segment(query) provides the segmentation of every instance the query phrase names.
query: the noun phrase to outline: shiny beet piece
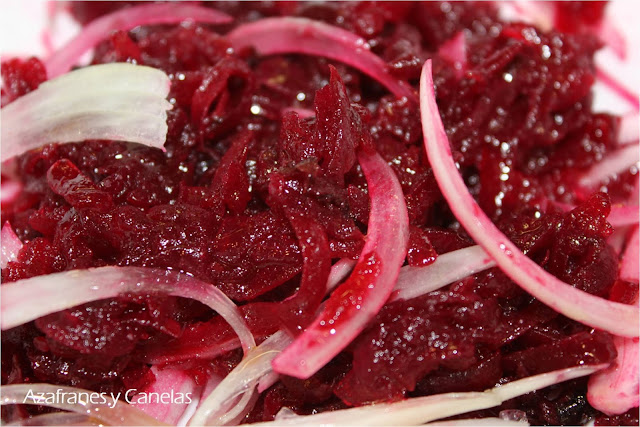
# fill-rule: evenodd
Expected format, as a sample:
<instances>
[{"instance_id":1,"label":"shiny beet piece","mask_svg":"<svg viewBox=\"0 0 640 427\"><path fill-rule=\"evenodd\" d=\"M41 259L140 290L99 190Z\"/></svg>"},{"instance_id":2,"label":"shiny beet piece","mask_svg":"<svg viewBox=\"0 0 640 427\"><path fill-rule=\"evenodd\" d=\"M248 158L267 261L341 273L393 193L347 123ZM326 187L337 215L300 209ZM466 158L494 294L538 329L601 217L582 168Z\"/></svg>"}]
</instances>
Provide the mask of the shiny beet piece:
<instances>
[{"instance_id":1,"label":"shiny beet piece","mask_svg":"<svg viewBox=\"0 0 640 427\"><path fill-rule=\"evenodd\" d=\"M592 332L583 332L545 344L523 350L506 355L502 359L502 365L506 372L521 377L525 377L571 366L586 365L595 365L601 363L607 363L615 359L617 353L611 337L606 333L590 331Z\"/></svg>"},{"instance_id":2,"label":"shiny beet piece","mask_svg":"<svg viewBox=\"0 0 640 427\"><path fill-rule=\"evenodd\" d=\"M71 162L65 159L61 159L52 165L47 174L47 181L53 192L61 196L72 206L77 209L90 208L104 212L113 207L113 200L110 194L100 189Z\"/></svg>"},{"instance_id":3,"label":"shiny beet piece","mask_svg":"<svg viewBox=\"0 0 640 427\"><path fill-rule=\"evenodd\" d=\"M180 325L168 316L173 304L159 304L155 301L141 301L142 304L119 299L109 301L101 301L89 304L82 307L48 315L36 320L36 325L45 335L48 343L53 353L63 355L69 353L64 347L75 350L82 354L99 354L105 357L112 357L121 356L131 352L140 340L146 340L154 329L175 337L181 333Z\"/></svg>"},{"instance_id":4,"label":"shiny beet piece","mask_svg":"<svg viewBox=\"0 0 640 427\"><path fill-rule=\"evenodd\" d=\"M22 59L16 58L2 61L2 75L1 106L3 107L18 98L34 90L47 79L46 70L43 63L35 57L27 59Z\"/></svg>"},{"instance_id":5,"label":"shiny beet piece","mask_svg":"<svg viewBox=\"0 0 640 427\"><path fill-rule=\"evenodd\" d=\"M352 406L377 401L396 400L404 396L407 391L413 391L418 381L427 374L441 367L445 369L464 370L478 363L476 351L478 345L487 345L491 339L489 331L497 330L501 319L500 310L495 300L483 300L475 295L466 295L453 291L436 291L426 296L407 301L395 302L384 307L373 322L372 326L353 342L353 368L337 387L336 392L341 399Z\"/></svg>"}]
</instances>

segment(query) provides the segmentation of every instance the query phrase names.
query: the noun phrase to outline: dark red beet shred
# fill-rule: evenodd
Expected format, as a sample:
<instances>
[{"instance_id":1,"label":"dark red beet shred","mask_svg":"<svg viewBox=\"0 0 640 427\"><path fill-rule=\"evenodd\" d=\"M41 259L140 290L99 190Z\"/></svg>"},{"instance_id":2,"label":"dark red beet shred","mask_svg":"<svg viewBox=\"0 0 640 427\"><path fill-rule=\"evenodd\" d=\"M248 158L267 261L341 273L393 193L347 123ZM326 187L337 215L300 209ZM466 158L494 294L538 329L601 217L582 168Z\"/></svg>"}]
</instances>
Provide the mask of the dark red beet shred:
<instances>
[{"instance_id":1,"label":"dark red beet shred","mask_svg":"<svg viewBox=\"0 0 640 427\"><path fill-rule=\"evenodd\" d=\"M601 2L562 3L555 23L568 33L547 32L522 24L501 22L491 2L327 2L223 2L210 5L236 17L233 25L217 29L195 25L144 27L131 32L116 32L96 48L92 63L131 61L163 69L172 80L166 152L124 142L96 141L43 147L12 160L12 175L25 186L14 202L2 206L2 222L9 221L25 245L17 260L2 269L2 283L60 271L108 265L161 267L185 271L217 286L238 303L258 341L283 327L294 334L310 322L322 299L330 261L358 257L364 244L369 210L366 180L356 160L357 149L377 150L395 171L405 195L411 226L407 263L413 266L429 265L441 254L473 244L445 204L423 150L418 106L411 101L395 99L373 80L350 67L318 57L286 54L260 58L250 51L233 52L223 34L234 25L268 16L298 15L340 26L365 38L395 76L416 86L423 60L432 57L438 104L454 155L473 194L506 235L531 258L564 281L600 297L633 292L617 279L618 257L605 240L613 231L606 221L611 204L629 195L631 179L624 175L603 192L590 196L576 190L577 176L616 147L616 118L591 111L591 88L595 78L593 55L601 43L582 27L603 18ZM565 367L611 362L617 354L610 335L579 324L542 305L494 268L417 298L387 304L347 349L307 381L286 376L262 394L245 421L271 420L283 406L302 414L443 392L484 390L498 383ZM216 351L237 338L225 321L201 304L174 297L125 295L52 314L2 333L2 384L46 382L108 392L140 389L154 381L150 363L176 364L203 384L210 373L226 374L241 359L238 351ZM638 424L638 408L615 418L597 412L586 403L586 380L574 380L506 402L500 407L471 414L496 416L502 410L520 410L532 424L580 424L594 417L597 425ZM44 65L37 59L3 61L2 105L36 89L45 79ZM468 45L467 68L459 79L449 63L437 55L437 48L463 30ZM133 2L71 2L71 12L82 23ZM1 408L5 422L36 412L36 408ZM546 208L549 199L578 205L565 215ZM316 118L302 119L285 108L313 109Z\"/></svg>"}]
</instances>

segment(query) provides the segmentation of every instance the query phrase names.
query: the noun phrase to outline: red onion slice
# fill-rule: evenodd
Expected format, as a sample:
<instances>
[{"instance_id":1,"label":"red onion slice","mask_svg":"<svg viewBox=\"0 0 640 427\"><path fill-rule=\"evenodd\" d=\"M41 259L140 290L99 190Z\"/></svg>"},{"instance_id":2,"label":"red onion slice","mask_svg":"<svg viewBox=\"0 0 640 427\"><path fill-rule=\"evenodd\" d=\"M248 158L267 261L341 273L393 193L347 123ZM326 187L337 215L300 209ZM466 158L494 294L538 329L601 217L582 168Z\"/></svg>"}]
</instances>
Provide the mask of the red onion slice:
<instances>
[{"instance_id":1,"label":"red onion slice","mask_svg":"<svg viewBox=\"0 0 640 427\"><path fill-rule=\"evenodd\" d=\"M282 116L289 112L294 112L298 115L300 119L306 119L312 117L316 114L314 110L307 109L294 107L287 107L282 110L281 113Z\"/></svg>"},{"instance_id":2,"label":"red onion slice","mask_svg":"<svg viewBox=\"0 0 640 427\"><path fill-rule=\"evenodd\" d=\"M69 71L85 53L93 48L115 31L120 30L127 31L141 25L177 24L186 20L190 20L210 24L222 24L232 22L232 17L213 9L199 6L166 3L164 4L149 4L127 8L99 17L86 26L83 31L45 61L48 78L54 78Z\"/></svg>"},{"instance_id":3,"label":"red onion slice","mask_svg":"<svg viewBox=\"0 0 640 427\"><path fill-rule=\"evenodd\" d=\"M19 252L22 248L23 244L13 230L9 222L7 221L2 228L0 235L1 245L0 264L0 268L5 268L9 262L16 260Z\"/></svg>"},{"instance_id":4,"label":"red onion slice","mask_svg":"<svg viewBox=\"0 0 640 427\"><path fill-rule=\"evenodd\" d=\"M401 268L397 283L390 300L405 300L417 297L441 288L449 284L497 265L487 254L482 247L477 245L461 249L440 255L436 259L432 264L422 267L416 267L406 266Z\"/></svg>"},{"instance_id":5,"label":"red onion slice","mask_svg":"<svg viewBox=\"0 0 640 427\"><path fill-rule=\"evenodd\" d=\"M345 279L349 276L356 264L356 261L348 258L342 258L337 263L332 266L327 283L326 289L327 293L331 291Z\"/></svg>"},{"instance_id":6,"label":"red onion slice","mask_svg":"<svg viewBox=\"0 0 640 427\"><path fill-rule=\"evenodd\" d=\"M162 149L167 134L166 111L173 107L165 99L169 91L170 81L166 74L158 69L125 63L114 63L83 68L43 83L35 90L2 108L1 161L51 143L77 142L89 139L117 140L141 143Z\"/></svg>"},{"instance_id":7,"label":"red onion slice","mask_svg":"<svg viewBox=\"0 0 640 427\"><path fill-rule=\"evenodd\" d=\"M131 399L133 405L150 416L162 422L172 425L176 425L195 396L196 384L194 379L181 370L173 368L160 368L153 366L151 370L155 376L155 381L149 386ZM154 397L148 397L153 393L160 396L168 392L172 397L169 402L162 402L162 399L157 399Z\"/></svg>"},{"instance_id":8,"label":"red onion slice","mask_svg":"<svg viewBox=\"0 0 640 427\"><path fill-rule=\"evenodd\" d=\"M579 182L580 187L587 189L592 189L608 178L627 171L632 167L640 165L640 145L635 144L631 145L627 145L621 148L608 154L603 160L595 164L584 173Z\"/></svg>"},{"instance_id":9,"label":"red onion slice","mask_svg":"<svg viewBox=\"0 0 640 427\"><path fill-rule=\"evenodd\" d=\"M7 204L13 203L22 190L22 185L20 182L12 180L8 180L3 182L2 183L0 189L0 204L4 205Z\"/></svg>"},{"instance_id":10,"label":"red onion slice","mask_svg":"<svg viewBox=\"0 0 640 427\"><path fill-rule=\"evenodd\" d=\"M588 385L587 398L592 407L598 410L611 415L624 413L630 409L638 406L640 399L639 389L640 385L640 347L638 338L628 338L615 336L613 340L618 354L615 363L605 370L597 373L590 378ZM637 297L634 304L638 304Z\"/></svg>"},{"instance_id":11,"label":"red onion slice","mask_svg":"<svg viewBox=\"0 0 640 427\"><path fill-rule=\"evenodd\" d=\"M115 297L122 293L160 292L175 296L197 300L208 306L222 316L239 336L245 353L255 346L255 341L237 307L224 293L214 286L200 281L191 276L174 272L140 267L119 267L110 266L81 270L74 270L29 278L6 284L0 287L0 323L3 331L36 319L45 315L60 311L93 301Z\"/></svg>"},{"instance_id":12,"label":"red onion slice","mask_svg":"<svg viewBox=\"0 0 640 427\"><path fill-rule=\"evenodd\" d=\"M632 112L625 115L621 117L619 125L618 138L618 144L621 145L634 144L632 143L638 144L640 137L640 120L638 112Z\"/></svg>"},{"instance_id":13,"label":"red onion slice","mask_svg":"<svg viewBox=\"0 0 640 427\"><path fill-rule=\"evenodd\" d=\"M631 237L629 239L623 256L619 275L620 279L635 283L638 283L640 274L639 269L639 251L640 247L639 228L637 225L632 233Z\"/></svg>"},{"instance_id":14,"label":"red onion slice","mask_svg":"<svg viewBox=\"0 0 640 427\"><path fill-rule=\"evenodd\" d=\"M574 367L550 372L515 381L481 392L448 393L407 399L391 403L381 403L333 411L329 411L313 415L280 417L272 422L251 424L256 427L261 426L332 425L420 425L427 422L473 411L498 406L503 402L527 393L569 380L589 375L609 365L602 365Z\"/></svg>"},{"instance_id":15,"label":"red onion slice","mask_svg":"<svg viewBox=\"0 0 640 427\"><path fill-rule=\"evenodd\" d=\"M640 347L638 338L632 338L614 337L614 343L618 353L616 361L613 365L591 377L589 381L587 397L593 407L608 414L621 414L632 408L637 407L640 400ZM628 243L622 258L620 273L620 279L638 284L640 279L639 262L639 228L636 226ZM638 305L637 295L633 304Z\"/></svg>"},{"instance_id":16,"label":"red onion slice","mask_svg":"<svg viewBox=\"0 0 640 427\"><path fill-rule=\"evenodd\" d=\"M359 70L377 81L399 98L406 97L411 100L417 100L413 89L407 84L396 79L389 73L387 64L380 58L371 52L369 47L364 39L350 32L338 27L304 18L284 17L262 19L245 24L240 25L228 34L227 38L236 49L242 49L250 46L255 48L258 54L265 55L295 53L321 56L342 62Z\"/></svg>"},{"instance_id":17,"label":"red onion slice","mask_svg":"<svg viewBox=\"0 0 640 427\"><path fill-rule=\"evenodd\" d=\"M420 87L421 95L421 113L425 147L438 184L453 213L476 242L481 245L496 262L503 272L526 291L550 307L568 317L593 327L608 331L621 336L635 337L639 335L638 326L639 318L638 307L609 301L586 293L567 284L547 272L521 252L503 233L499 231L474 200L458 172L452 157L448 140L437 108L431 71L431 61L427 60L423 68Z\"/></svg>"},{"instance_id":18,"label":"red onion slice","mask_svg":"<svg viewBox=\"0 0 640 427\"><path fill-rule=\"evenodd\" d=\"M439 56L448 61L453 65L455 74L458 79L462 77L467 68L467 59L466 55L467 47L464 32L460 31L454 37L446 41L439 47L438 52Z\"/></svg>"},{"instance_id":19,"label":"red onion slice","mask_svg":"<svg viewBox=\"0 0 640 427\"><path fill-rule=\"evenodd\" d=\"M357 265L348 280L334 290L321 312L307 329L280 355L273 362L274 371L299 378L308 378L316 372L347 346L364 328L382 307L390 295L406 255L409 234L407 209L401 187L392 169L378 154L372 154L361 151L357 156L367 181L371 202L371 207L366 242Z\"/></svg>"}]
</instances>

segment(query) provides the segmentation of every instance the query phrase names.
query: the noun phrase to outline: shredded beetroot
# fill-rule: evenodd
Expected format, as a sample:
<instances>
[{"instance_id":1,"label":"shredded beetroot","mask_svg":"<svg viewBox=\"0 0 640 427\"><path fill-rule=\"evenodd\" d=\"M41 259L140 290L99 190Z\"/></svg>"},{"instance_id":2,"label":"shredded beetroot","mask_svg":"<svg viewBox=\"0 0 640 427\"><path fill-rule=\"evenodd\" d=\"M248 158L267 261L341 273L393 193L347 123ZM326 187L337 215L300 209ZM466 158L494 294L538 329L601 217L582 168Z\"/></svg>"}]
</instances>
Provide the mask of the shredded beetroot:
<instances>
[{"instance_id":1,"label":"shredded beetroot","mask_svg":"<svg viewBox=\"0 0 640 427\"><path fill-rule=\"evenodd\" d=\"M525 22L503 20L500 2L204 2L145 4L126 2L74 2L66 6L85 29L71 44L47 59L2 59L3 130L6 112L46 85L47 72L61 73L75 65L84 49L92 49L91 65L146 66L163 75L162 90L138 104L107 97L127 85L125 80L99 85L93 93L69 89L64 97L45 97L43 106L65 112L68 99L80 113L105 102L141 128L147 122L137 117L162 106L164 133L152 146L107 139L34 141L33 149L11 153L2 166L2 209L3 251L15 245L2 269L2 303L22 301L2 307L2 385L17 399L37 382L107 392L183 390L202 398L184 414L185 405L145 405L148 413L170 423L186 423L191 414L217 424L274 421L285 424L320 421L416 423L441 417L526 419L531 425L637 423L637 364L632 364L638 340L610 334L637 334L638 245L637 96L619 83L611 83L632 108L622 117L592 110L594 83L604 77L594 62L595 53L615 37L603 2L532 5L554 12ZM184 297L185 285L164 293L166 283L145 283L128 293L80 305L76 298L106 277L82 276L87 271L130 272L123 282L148 269L199 284L199 289L228 296L216 310ZM434 92L429 124L442 119L440 147L451 150L437 159L425 152L422 114L417 98L421 69L431 60ZM2 422L23 424L74 418L24 419L49 411L33 404L2 407ZM491 233L505 248L478 237L471 222L496 225ZM26 132L44 123L18 114L10 125ZM442 174L459 178L458 187L442 185ZM576 306L586 321L569 318ZM249 357L245 357L235 326L241 333ZM552 291L538 292L554 276ZM536 281L536 286L518 286L524 280Z\"/></svg>"}]
</instances>

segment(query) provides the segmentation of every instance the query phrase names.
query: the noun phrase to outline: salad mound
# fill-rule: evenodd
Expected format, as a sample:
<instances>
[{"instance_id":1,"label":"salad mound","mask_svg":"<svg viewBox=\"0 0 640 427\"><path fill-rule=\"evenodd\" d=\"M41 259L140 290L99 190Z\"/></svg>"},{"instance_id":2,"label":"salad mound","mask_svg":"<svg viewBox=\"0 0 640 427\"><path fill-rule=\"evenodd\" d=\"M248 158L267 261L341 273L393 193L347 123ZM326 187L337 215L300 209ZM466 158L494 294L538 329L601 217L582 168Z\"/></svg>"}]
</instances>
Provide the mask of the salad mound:
<instances>
[{"instance_id":1,"label":"salad mound","mask_svg":"<svg viewBox=\"0 0 640 427\"><path fill-rule=\"evenodd\" d=\"M2 369L2 422L86 423L228 425L276 421L281 424L364 422L411 424L441 419L484 418L549 425L638 425L638 97L619 84L612 85L630 103L628 116L593 111L594 83L604 79L593 55L608 45L621 52L603 2L540 2L538 6L484 2L194 2L185 5L136 2L69 2L64 5L84 30L49 58L15 58L2 60ZM128 397L116 406L48 403L27 399L29 390L47 392L57 386L71 394L82 390ZM152 393L191 396L169 404L144 400ZM539 17L533 22L503 17L508 5L521 18ZM83 52L93 49L90 65L78 65ZM54 415L49 406L73 412Z\"/></svg>"}]
</instances>

